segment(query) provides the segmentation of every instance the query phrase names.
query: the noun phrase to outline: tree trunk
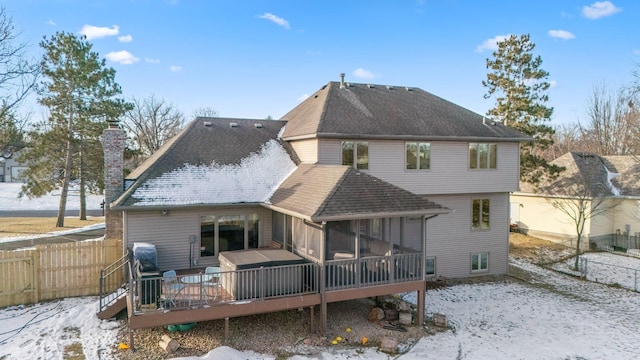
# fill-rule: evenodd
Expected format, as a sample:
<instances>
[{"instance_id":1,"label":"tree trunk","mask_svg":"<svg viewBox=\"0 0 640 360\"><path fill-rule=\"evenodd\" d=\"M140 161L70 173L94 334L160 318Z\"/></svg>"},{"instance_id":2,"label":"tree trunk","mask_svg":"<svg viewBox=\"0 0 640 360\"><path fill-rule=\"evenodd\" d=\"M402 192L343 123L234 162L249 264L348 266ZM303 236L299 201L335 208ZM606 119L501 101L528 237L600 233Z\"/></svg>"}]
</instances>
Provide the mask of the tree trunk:
<instances>
[{"instance_id":1,"label":"tree trunk","mask_svg":"<svg viewBox=\"0 0 640 360\"><path fill-rule=\"evenodd\" d=\"M69 184L72 165L72 142L70 137L67 143L67 150L65 164L63 185L61 191L60 200L57 219L56 227L64 227L64 220Z\"/></svg>"},{"instance_id":2,"label":"tree trunk","mask_svg":"<svg viewBox=\"0 0 640 360\"><path fill-rule=\"evenodd\" d=\"M575 259L574 270L577 271L579 270L579 262L580 250L581 234L578 234L576 245L576 255Z\"/></svg>"},{"instance_id":3,"label":"tree trunk","mask_svg":"<svg viewBox=\"0 0 640 360\"><path fill-rule=\"evenodd\" d=\"M80 207L79 220L86 220L86 200L85 177L85 170L83 146L83 139L81 136L80 141L80 185L79 183L80 189L79 188L80 194L79 193L80 200Z\"/></svg>"}]
</instances>

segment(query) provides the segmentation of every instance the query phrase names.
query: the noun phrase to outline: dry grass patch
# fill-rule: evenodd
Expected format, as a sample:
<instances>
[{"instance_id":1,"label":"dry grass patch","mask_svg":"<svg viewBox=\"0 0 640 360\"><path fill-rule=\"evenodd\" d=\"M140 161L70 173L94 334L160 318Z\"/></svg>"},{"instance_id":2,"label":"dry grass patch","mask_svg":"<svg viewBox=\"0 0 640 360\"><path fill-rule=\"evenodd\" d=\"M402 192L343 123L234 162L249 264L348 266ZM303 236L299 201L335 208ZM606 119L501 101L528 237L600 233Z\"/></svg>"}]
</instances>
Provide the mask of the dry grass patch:
<instances>
[{"instance_id":1,"label":"dry grass patch","mask_svg":"<svg viewBox=\"0 0 640 360\"><path fill-rule=\"evenodd\" d=\"M101 223L104 223L104 217L87 217L87 220L82 221L75 217L65 217L64 227L55 227L57 218L45 217L22 217L18 218L0 218L0 238L7 237L13 237L43 234L53 232L70 230Z\"/></svg>"},{"instance_id":2,"label":"dry grass patch","mask_svg":"<svg viewBox=\"0 0 640 360\"><path fill-rule=\"evenodd\" d=\"M575 250L559 243L530 236L519 233L512 232L510 235L509 242L510 246L509 251L511 257L526 259L533 262L542 263L547 263L560 260L561 259L571 255Z\"/></svg>"}]
</instances>

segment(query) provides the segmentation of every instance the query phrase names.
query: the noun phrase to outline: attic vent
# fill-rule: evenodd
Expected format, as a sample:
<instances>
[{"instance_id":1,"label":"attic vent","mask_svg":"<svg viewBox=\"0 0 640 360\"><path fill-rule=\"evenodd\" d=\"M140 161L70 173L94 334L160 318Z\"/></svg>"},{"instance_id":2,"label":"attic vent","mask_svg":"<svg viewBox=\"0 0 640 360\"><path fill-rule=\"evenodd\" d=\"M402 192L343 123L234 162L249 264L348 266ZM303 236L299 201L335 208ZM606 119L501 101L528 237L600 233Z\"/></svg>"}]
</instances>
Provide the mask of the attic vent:
<instances>
[{"instance_id":1,"label":"attic vent","mask_svg":"<svg viewBox=\"0 0 640 360\"><path fill-rule=\"evenodd\" d=\"M413 89L409 87L405 87L405 90L408 91L413 91Z\"/></svg>"},{"instance_id":2,"label":"attic vent","mask_svg":"<svg viewBox=\"0 0 640 360\"><path fill-rule=\"evenodd\" d=\"M483 117L483 125L496 125L496 123L492 120L488 119L485 117Z\"/></svg>"},{"instance_id":3,"label":"attic vent","mask_svg":"<svg viewBox=\"0 0 640 360\"><path fill-rule=\"evenodd\" d=\"M256 123L254 124L255 128L259 129L264 127L263 126L261 123Z\"/></svg>"},{"instance_id":4,"label":"attic vent","mask_svg":"<svg viewBox=\"0 0 640 360\"><path fill-rule=\"evenodd\" d=\"M394 87L392 86L387 85L386 88L389 90L394 90Z\"/></svg>"},{"instance_id":5,"label":"attic vent","mask_svg":"<svg viewBox=\"0 0 640 360\"><path fill-rule=\"evenodd\" d=\"M367 84L367 87L370 88L375 88L375 86L371 84Z\"/></svg>"},{"instance_id":6,"label":"attic vent","mask_svg":"<svg viewBox=\"0 0 640 360\"><path fill-rule=\"evenodd\" d=\"M231 122L229 123L230 127L234 128L238 127L238 123L234 122Z\"/></svg>"},{"instance_id":7,"label":"attic vent","mask_svg":"<svg viewBox=\"0 0 640 360\"><path fill-rule=\"evenodd\" d=\"M208 121L204 121L206 122L203 122L203 125L206 127L210 127L212 126L212 122Z\"/></svg>"}]
</instances>

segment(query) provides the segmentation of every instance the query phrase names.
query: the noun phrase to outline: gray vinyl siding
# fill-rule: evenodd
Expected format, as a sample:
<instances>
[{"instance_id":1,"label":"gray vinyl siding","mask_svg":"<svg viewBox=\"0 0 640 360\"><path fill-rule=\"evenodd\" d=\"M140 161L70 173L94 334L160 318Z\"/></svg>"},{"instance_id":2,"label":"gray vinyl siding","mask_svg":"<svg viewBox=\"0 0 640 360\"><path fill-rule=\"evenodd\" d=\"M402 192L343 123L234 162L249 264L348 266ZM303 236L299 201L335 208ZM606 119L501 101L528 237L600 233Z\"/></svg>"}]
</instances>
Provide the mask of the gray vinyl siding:
<instances>
[{"instance_id":1,"label":"gray vinyl siding","mask_svg":"<svg viewBox=\"0 0 640 360\"><path fill-rule=\"evenodd\" d=\"M496 274L506 274L508 270L508 216L509 198L508 193L492 193L488 194L473 194L429 197L430 199L454 210L454 213L443 215L430 219L426 223L426 257L436 257L436 275L451 278L460 278L479 275ZM471 231L471 200L480 198L490 198L490 230ZM487 272L471 272L471 254L487 252L489 256L489 268Z\"/></svg>"},{"instance_id":2,"label":"gray vinyl siding","mask_svg":"<svg viewBox=\"0 0 640 360\"><path fill-rule=\"evenodd\" d=\"M260 217L260 241L259 246L269 246L272 238L271 211L262 207L237 207L233 208L205 208L182 210L177 210L170 209L167 216L162 215L160 211L146 211L142 212L132 211L125 211L125 220L126 248L132 248L134 242L145 242L154 244L157 250L159 271L163 271L171 269L189 269L190 243L191 234L196 236L196 242L193 247L194 256L196 261L194 268L199 268L217 264L217 258L200 258L199 246L200 242L200 223L202 215L235 215L242 214L246 215L258 213Z\"/></svg>"},{"instance_id":3,"label":"gray vinyl siding","mask_svg":"<svg viewBox=\"0 0 640 360\"><path fill-rule=\"evenodd\" d=\"M318 160L318 143L317 139L307 139L305 140L294 141L290 142L299 159L303 163L315 164Z\"/></svg>"},{"instance_id":4,"label":"gray vinyl siding","mask_svg":"<svg viewBox=\"0 0 640 360\"><path fill-rule=\"evenodd\" d=\"M369 168L368 173L388 182L417 194L460 194L476 192L509 192L518 190L519 162L519 143L498 143L497 169L469 170L468 157L468 142L455 142L435 141L431 142L431 153L430 170L405 170L405 141L397 140L370 140L369 145ZM319 139L319 145L318 162L322 164L341 164L341 141L332 139Z\"/></svg>"},{"instance_id":5,"label":"gray vinyl siding","mask_svg":"<svg viewBox=\"0 0 640 360\"><path fill-rule=\"evenodd\" d=\"M328 165L342 165L341 154L342 150L341 145L341 140L337 139L318 139L318 163Z\"/></svg>"}]
</instances>

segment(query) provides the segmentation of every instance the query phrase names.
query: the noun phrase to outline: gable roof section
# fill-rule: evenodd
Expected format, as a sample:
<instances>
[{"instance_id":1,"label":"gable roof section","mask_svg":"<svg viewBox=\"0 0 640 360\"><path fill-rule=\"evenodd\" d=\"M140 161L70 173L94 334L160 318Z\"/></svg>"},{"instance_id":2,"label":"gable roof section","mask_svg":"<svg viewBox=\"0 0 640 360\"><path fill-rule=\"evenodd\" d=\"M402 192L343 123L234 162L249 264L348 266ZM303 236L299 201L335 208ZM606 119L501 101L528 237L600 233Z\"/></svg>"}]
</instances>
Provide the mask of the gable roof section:
<instances>
[{"instance_id":1,"label":"gable roof section","mask_svg":"<svg viewBox=\"0 0 640 360\"><path fill-rule=\"evenodd\" d=\"M571 195L580 187L586 187L590 197L609 196L640 196L640 180L637 175L640 171L640 164L635 157L630 155L620 156L600 156L591 153L569 152L556 159L550 163L567 168L556 179L535 189L531 184L520 183L521 192L536 193L551 195Z\"/></svg>"},{"instance_id":2,"label":"gable roof section","mask_svg":"<svg viewBox=\"0 0 640 360\"><path fill-rule=\"evenodd\" d=\"M135 182L112 206L121 209L145 206L174 206L243 203L260 203L266 200L283 180L295 169L295 164L285 147L278 139L278 135L285 123L280 121L213 118L197 118L186 126L184 130L161 148L139 168L132 172L126 179Z\"/></svg>"},{"instance_id":3,"label":"gable roof section","mask_svg":"<svg viewBox=\"0 0 640 360\"><path fill-rule=\"evenodd\" d=\"M449 213L450 210L410 192L348 166L301 164L279 187L271 197L270 202L266 206L278 211L301 217L315 222L393 216L431 215Z\"/></svg>"},{"instance_id":4,"label":"gable roof section","mask_svg":"<svg viewBox=\"0 0 640 360\"><path fill-rule=\"evenodd\" d=\"M347 83L341 90L339 82L330 82L281 118L288 122L282 139L291 140L312 137L381 138L443 140L453 138L499 141L524 141L530 138L498 122L489 121L480 115L418 88L414 88Z\"/></svg>"}]
</instances>

